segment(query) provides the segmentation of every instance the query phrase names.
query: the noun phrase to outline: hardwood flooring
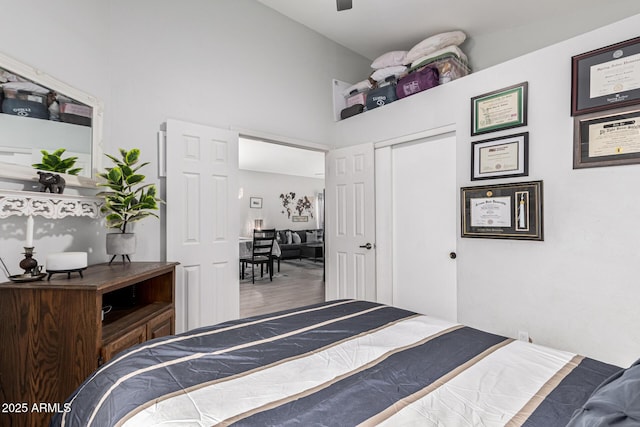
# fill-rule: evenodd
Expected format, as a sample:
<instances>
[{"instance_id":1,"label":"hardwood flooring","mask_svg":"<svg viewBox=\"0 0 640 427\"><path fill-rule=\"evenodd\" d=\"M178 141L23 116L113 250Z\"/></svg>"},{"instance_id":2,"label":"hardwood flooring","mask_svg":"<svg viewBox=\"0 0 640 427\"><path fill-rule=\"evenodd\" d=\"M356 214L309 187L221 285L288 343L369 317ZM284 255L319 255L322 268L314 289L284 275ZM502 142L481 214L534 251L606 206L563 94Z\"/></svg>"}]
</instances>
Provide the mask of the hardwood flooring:
<instances>
[{"instance_id":1,"label":"hardwood flooring","mask_svg":"<svg viewBox=\"0 0 640 427\"><path fill-rule=\"evenodd\" d=\"M323 275L323 264L306 259L281 261L280 273L275 265L275 274L271 283L267 274L260 278L259 266L256 270L257 276L254 285L251 280L250 267L245 275L245 280L240 279L240 317L246 317L318 303L325 301L325 289Z\"/></svg>"}]
</instances>

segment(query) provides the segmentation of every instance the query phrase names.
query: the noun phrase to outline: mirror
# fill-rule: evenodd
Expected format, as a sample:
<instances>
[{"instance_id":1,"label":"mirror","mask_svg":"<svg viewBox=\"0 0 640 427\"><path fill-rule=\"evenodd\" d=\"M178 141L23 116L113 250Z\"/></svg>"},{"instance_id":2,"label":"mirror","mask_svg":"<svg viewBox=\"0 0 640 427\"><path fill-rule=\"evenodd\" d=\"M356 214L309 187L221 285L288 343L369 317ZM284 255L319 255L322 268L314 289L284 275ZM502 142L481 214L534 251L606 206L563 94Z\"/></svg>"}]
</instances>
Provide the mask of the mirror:
<instances>
[{"instance_id":1,"label":"mirror","mask_svg":"<svg viewBox=\"0 0 640 427\"><path fill-rule=\"evenodd\" d=\"M0 177L21 180L37 181L36 169L31 165L42 161L41 149L51 153L61 148L65 149L62 159L73 156L78 157L74 168L83 168L77 175L63 174L67 186L86 187L96 187L95 175L101 169L102 145L102 104L97 99L50 76L39 70L26 65L0 52Z\"/></svg>"}]
</instances>

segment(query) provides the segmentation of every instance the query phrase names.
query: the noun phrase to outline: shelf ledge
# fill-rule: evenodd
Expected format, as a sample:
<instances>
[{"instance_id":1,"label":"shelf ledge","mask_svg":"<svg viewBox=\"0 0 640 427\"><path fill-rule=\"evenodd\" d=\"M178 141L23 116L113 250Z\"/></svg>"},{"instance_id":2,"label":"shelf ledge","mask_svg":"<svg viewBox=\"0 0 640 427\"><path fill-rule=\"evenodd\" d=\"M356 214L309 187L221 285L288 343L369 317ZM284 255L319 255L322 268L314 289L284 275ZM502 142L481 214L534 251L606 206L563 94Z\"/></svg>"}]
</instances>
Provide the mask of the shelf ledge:
<instances>
[{"instance_id":1,"label":"shelf ledge","mask_svg":"<svg viewBox=\"0 0 640 427\"><path fill-rule=\"evenodd\" d=\"M100 208L102 204L102 199L95 197L34 192L7 190L0 190L0 219L7 218L13 216L41 216L50 219L59 219L71 216L97 218L100 216Z\"/></svg>"}]
</instances>

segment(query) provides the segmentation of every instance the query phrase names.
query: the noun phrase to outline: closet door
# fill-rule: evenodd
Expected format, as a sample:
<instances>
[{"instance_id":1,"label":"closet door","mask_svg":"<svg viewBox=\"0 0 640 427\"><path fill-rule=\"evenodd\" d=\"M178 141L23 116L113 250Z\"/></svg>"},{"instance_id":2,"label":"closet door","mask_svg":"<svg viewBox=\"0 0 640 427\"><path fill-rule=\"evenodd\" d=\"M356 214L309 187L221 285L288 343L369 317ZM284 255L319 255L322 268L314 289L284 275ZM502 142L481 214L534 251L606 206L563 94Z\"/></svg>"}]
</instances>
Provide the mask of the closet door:
<instances>
[{"instance_id":1,"label":"closet door","mask_svg":"<svg viewBox=\"0 0 640 427\"><path fill-rule=\"evenodd\" d=\"M238 134L232 131L169 119L167 123L166 164L167 260L180 262L176 270L176 333L239 317L238 242L238 201L237 197L238 179Z\"/></svg>"},{"instance_id":2,"label":"closet door","mask_svg":"<svg viewBox=\"0 0 640 427\"><path fill-rule=\"evenodd\" d=\"M455 252L458 221L456 210L458 195L456 184L456 135L450 133L394 146L391 150L393 257L393 302L396 306L453 321L457 320L457 288Z\"/></svg>"}]
</instances>

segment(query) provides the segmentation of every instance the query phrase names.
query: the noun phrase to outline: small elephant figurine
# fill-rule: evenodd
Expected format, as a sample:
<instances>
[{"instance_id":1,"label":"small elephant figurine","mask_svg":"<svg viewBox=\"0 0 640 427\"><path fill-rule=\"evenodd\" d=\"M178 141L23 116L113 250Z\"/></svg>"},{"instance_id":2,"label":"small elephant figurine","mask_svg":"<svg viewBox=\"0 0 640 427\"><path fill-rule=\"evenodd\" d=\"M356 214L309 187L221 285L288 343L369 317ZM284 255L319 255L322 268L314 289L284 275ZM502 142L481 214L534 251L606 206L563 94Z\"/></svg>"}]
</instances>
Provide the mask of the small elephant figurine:
<instances>
[{"instance_id":1,"label":"small elephant figurine","mask_svg":"<svg viewBox=\"0 0 640 427\"><path fill-rule=\"evenodd\" d=\"M51 193L58 194L62 194L64 190L66 182L60 175L47 172L38 171L39 176L40 190L42 192L46 192L48 189Z\"/></svg>"}]
</instances>

